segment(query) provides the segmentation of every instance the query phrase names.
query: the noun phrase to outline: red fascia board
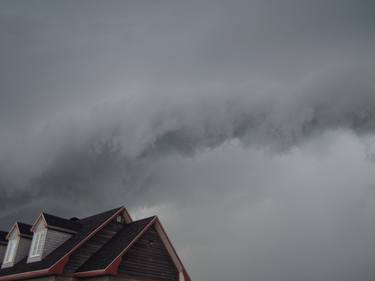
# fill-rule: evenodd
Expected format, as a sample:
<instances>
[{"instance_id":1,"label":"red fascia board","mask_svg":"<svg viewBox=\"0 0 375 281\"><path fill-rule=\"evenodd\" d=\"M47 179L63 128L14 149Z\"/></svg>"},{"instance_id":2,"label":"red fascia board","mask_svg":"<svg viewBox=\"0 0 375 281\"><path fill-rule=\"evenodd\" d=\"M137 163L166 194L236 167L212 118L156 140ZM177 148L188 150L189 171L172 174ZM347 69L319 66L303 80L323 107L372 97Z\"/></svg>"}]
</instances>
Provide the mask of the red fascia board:
<instances>
[{"instance_id":1,"label":"red fascia board","mask_svg":"<svg viewBox=\"0 0 375 281\"><path fill-rule=\"evenodd\" d=\"M8 275L2 276L1 275L0 280L14 280L23 279L27 279L35 277L49 275L49 273L48 269L44 269L42 270L34 271L18 273L19 274Z\"/></svg>"},{"instance_id":2,"label":"red fascia board","mask_svg":"<svg viewBox=\"0 0 375 281\"><path fill-rule=\"evenodd\" d=\"M90 277L99 276L107 274L105 270L103 269L99 269L101 270L96 270L83 272L75 273L72 274L73 277Z\"/></svg>"},{"instance_id":3,"label":"red fascia board","mask_svg":"<svg viewBox=\"0 0 375 281\"><path fill-rule=\"evenodd\" d=\"M184 279L186 281L191 281L191 279L187 272L186 273L185 267L183 271Z\"/></svg>"},{"instance_id":4,"label":"red fascia board","mask_svg":"<svg viewBox=\"0 0 375 281\"><path fill-rule=\"evenodd\" d=\"M181 260L178 255L176 250L171 242L171 241L168 236L166 232L159 219L157 217L157 221L168 242L170 245L174 253L181 265L183 270L184 278L185 276L185 281L191 281L191 279L186 270Z\"/></svg>"},{"instance_id":5,"label":"red fascia board","mask_svg":"<svg viewBox=\"0 0 375 281\"><path fill-rule=\"evenodd\" d=\"M105 274L114 275L118 273L118 268L121 262L122 258L122 257L131 247L155 222L157 218L158 217L154 217L144 228L129 244L126 248L122 250L118 256L104 269L91 271L82 272L78 272L73 274L74 277L82 277L93 276L98 273L103 274Z\"/></svg>"}]
</instances>

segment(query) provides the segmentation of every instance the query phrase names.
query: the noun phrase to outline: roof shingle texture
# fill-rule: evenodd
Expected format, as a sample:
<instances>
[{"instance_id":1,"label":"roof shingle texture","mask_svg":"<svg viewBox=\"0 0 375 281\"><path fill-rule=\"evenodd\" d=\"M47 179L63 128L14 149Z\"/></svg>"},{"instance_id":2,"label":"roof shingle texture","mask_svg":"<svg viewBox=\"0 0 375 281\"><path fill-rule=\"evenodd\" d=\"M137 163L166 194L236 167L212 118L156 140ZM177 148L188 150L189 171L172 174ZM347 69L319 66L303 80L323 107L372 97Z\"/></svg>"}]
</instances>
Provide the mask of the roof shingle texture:
<instances>
[{"instance_id":1,"label":"roof shingle texture","mask_svg":"<svg viewBox=\"0 0 375 281\"><path fill-rule=\"evenodd\" d=\"M22 235L24 235L28 236L32 236L34 234L31 232L31 228L32 226L28 224L20 222L17 222L18 227L22 237Z\"/></svg>"},{"instance_id":2,"label":"roof shingle texture","mask_svg":"<svg viewBox=\"0 0 375 281\"><path fill-rule=\"evenodd\" d=\"M76 272L82 272L95 270L104 269L119 255L120 255L123 250L129 246L129 245L155 217L151 217L133 222L125 225L116 235L97 252L84 264Z\"/></svg>"},{"instance_id":3,"label":"roof shingle texture","mask_svg":"<svg viewBox=\"0 0 375 281\"><path fill-rule=\"evenodd\" d=\"M78 232L82 225L79 221L74 221L67 219L59 217L45 213L43 213L43 217L44 217L49 228L50 227L59 228L69 230L76 232Z\"/></svg>"}]
</instances>

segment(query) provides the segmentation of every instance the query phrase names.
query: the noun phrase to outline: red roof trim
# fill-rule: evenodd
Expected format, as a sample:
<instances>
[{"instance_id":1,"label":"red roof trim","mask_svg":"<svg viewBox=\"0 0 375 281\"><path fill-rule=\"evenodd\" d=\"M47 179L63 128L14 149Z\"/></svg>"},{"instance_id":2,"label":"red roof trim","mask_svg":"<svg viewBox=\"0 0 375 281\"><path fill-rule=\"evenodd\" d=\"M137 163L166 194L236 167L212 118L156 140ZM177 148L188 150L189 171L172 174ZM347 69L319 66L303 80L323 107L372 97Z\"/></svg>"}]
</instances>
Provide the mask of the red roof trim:
<instances>
[{"instance_id":1,"label":"red roof trim","mask_svg":"<svg viewBox=\"0 0 375 281\"><path fill-rule=\"evenodd\" d=\"M10 275L1 276L0 279L1 280L10 280L25 279L40 276L48 275L49 273L48 269L44 269L44 270L33 271L29 272L24 272L16 274Z\"/></svg>"},{"instance_id":2,"label":"red roof trim","mask_svg":"<svg viewBox=\"0 0 375 281\"><path fill-rule=\"evenodd\" d=\"M104 269L100 269L100 270L89 271L77 273L73 273L72 276L75 277L89 277L105 275L106 273Z\"/></svg>"},{"instance_id":3,"label":"red roof trim","mask_svg":"<svg viewBox=\"0 0 375 281\"><path fill-rule=\"evenodd\" d=\"M178 260L182 267L185 280L186 281L191 281L191 279L186 270L178 255L176 250L170 240L166 232L159 219L157 217L157 223L159 224L160 228L165 236L173 251Z\"/></svg>"}]
</instances>

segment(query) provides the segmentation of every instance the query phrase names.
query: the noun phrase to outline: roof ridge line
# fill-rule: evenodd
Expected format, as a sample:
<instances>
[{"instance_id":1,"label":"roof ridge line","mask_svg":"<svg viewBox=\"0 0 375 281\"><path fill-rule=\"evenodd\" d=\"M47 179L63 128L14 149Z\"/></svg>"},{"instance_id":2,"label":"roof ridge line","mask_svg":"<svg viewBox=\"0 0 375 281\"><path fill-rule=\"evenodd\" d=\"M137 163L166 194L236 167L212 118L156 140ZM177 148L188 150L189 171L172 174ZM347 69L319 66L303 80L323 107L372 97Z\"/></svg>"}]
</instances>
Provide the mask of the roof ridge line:
<instances>
[{"instance_id":1,"label":"roof ridge line","mask_svg":"<svg viewBox=\"0 0 375 281\"><path fill-rule=\"evenodd\" d=\"M84 220L89 219L102 214L110 212L116 212L121 209L124 208L125 210L125 207L123 206L115 208L102 212L96 213L96 214L81 218L80 220Z\"/></svg>"}]
</instances>

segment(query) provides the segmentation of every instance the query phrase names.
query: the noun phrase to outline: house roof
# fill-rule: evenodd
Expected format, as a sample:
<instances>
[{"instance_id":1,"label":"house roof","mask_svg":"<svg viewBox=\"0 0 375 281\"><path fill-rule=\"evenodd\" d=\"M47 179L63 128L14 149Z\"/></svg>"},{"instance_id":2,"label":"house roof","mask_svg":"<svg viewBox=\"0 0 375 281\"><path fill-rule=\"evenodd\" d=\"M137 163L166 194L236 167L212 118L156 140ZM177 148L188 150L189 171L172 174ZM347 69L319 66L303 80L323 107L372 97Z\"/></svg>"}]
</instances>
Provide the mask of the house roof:
<instances>
[{"instance_id":1,"label":"house roof","mask_svg":"<svg viewBox=\"0 0 375 281\"><path fill-rule=\"evenodd\" d=\"M0 244L5 245L7 244L6 235L7 237L7 232L3 231L0 231Z\"/></svg>"},{"instance_id":2,"label":"house roof","mask_svg":"<svg viewBox=\"0 0 375 281\"><path fill-rule=\"evenodd\" d=\"M132 221L125 208L121 207L112 210L88 217L72 221L44 213L41 214L48 226L63 229L75 230L71 237L61 245L40 261L27 263L27 256L12 267L0 269L0 281L27 279L41 276L65 274L77 277L83 277L107 274L117 274L119 262L133 244L152 226L157 226L161 227L159 220L155 216L136 221ZM115 219L122 214L128 216L128 223L120 223ZM190 281L190 278L180 263L179 267L185 277L185 281ZM30 230L31 226L25 224L17 225L23 231ZM176 254L172 245L168 248L172 248L174 259L180 261ZM165 236L165 240L170 241ZM80 263L77 265L77 259Z\"/></svg>"},{"instance_id":3,"label":"house roof","mask_svg":"<svg viewBox=\"0 0 375 281\"><path fill-rule=\"evenodd\" d=\"M47 224L47 227L52 228L62 229L69 230L74 232L78 232L82 225L79 221L80 220L72 220L59 217L49 214L43 212L42 214Z\"/></svg>"},{"instance_id":4,"label":"house roof","mask_svg":"<svg viewBox=\"0 0 375 281\"><path fill-rule=\"evenodd\" d=\"M5 276L17 274L26 272L37 271L50 268L84 240L85 239L102 224L112 216L118 212L122 208L117 208L112 210L82 219L79 222L83 225L79 231L50 254L40 261L35 262L31 263L27 263L27 257L22 260L16 264L12 267L0 269L0 277Z\"/></svg>"}]
</instances>

